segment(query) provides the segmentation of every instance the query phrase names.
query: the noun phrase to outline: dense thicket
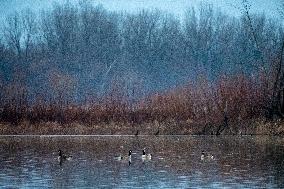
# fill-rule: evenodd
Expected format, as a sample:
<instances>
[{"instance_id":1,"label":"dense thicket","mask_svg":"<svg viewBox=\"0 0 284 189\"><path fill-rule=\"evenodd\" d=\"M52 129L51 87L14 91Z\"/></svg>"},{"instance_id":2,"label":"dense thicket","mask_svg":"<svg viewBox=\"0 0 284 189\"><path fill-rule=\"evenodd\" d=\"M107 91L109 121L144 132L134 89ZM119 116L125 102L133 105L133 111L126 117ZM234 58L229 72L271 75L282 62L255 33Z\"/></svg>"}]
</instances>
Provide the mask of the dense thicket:
<instances>
[{"instance_id":1,"label":"dense thicket","mask_svg":"<svg viewBox=\"0 0 284 189\"><path fill-rule=\"evenodd\" d=\"M196 106L202 104L198 109L204 109L204 105L208 98L214 101L224 86L218 85L234 78L243 79L235 81L226 86L231 95L239 94L239 99L249 96L244 106L257 111L261 109L263 114L269 109L271 103L282 96L280 90L282 85L280 79L282 74L281 61L283 38L283 27L274 20L268 19L263 15L248 15L245 11L243 16L239 18L231 17L213 9L211 5L201 5L198 10L191 8L187 10L185 18L179 19L172 15L156 10L142 10L137 13L120 13L107 11L101 6L93 6L87 3L81 3L78 7L68 3L61 5L56 5L50 10L36 14L29 10L14 14L7 17L1 37L0 46L0 105L3 117L14 114L8 111L19 112L41 105L61 107L70 104L88 104L114 102L129 106L140 102L141 98L149 97L150 94L183 85L188 87L188 82L192 83L189 93L184 93L187 100L183 99L185 104L194 98L188 95L206 88L205 96L195 95L200 99L192 104L186 104L185 108ZM233 98L226 94L229 98L223 99L221 111L224 111L225 104ZM241 87L232 89L233 85Z\"/></svg>"}]
</instances>

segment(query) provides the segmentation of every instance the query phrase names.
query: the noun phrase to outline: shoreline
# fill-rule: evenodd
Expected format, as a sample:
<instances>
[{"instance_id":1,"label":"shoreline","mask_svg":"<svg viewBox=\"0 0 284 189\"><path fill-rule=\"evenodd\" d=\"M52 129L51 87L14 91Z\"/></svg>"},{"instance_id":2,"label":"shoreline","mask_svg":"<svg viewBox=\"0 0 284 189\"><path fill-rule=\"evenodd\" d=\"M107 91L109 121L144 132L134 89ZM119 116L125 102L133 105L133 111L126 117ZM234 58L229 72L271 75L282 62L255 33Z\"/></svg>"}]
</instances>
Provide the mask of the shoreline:
<instances>
[{"instance_id":1,"label":"shoreline","mask_svg":"<svg viewBox=\"0 0 284 189\"><path fill-rule=\"evenodd\" d=\"M138 132L138 136L216 136L220 135L229 136L284 136L284 121L279 119L274 121L256 120L250 120L239 122L229 123L227 127L223 126L220 124L205 124L189 123L185 121L168 120L160 123L156 121L138 124L132 123L120 123L118 122L102 123L91 125L87 125L78 123L60 124L56 122L43 122L36 124L32 124L28 122L23 122L17 125L12 125L8 123L0 123L0 136L107 136L125 136L134 137ZM220 133L217 132L222 128Z\"/></svg>"},{"instance_id":2,"label":"shoreline","mask_svg":"<svg viewBox=\"0 0 284 189\"><path fill-rule=\"evenodd\" d=\"M148 137L153 136L155 135L137 135L139 136L131 135L97 135L93 134L87 135L79 135L81 134L75 135L77 134L69 135L59 135L53 134L55 135L51 135L45 134L47 135L30 134L26 134L10 135L1 135L0 133L0 137L44 137L48 138L51 137L134 137ZM284 135L278 135L260 134L241 135L228 135L230 134L222 135L217 135L219 136L213 135L197 135L193 134L183 135L176 135L172 134L174 135L159 135L154 137L161 137L221 137L231 136L246 137L255 137L259 136L272 137L283 137Z\"/></svg>"}]
</instances>

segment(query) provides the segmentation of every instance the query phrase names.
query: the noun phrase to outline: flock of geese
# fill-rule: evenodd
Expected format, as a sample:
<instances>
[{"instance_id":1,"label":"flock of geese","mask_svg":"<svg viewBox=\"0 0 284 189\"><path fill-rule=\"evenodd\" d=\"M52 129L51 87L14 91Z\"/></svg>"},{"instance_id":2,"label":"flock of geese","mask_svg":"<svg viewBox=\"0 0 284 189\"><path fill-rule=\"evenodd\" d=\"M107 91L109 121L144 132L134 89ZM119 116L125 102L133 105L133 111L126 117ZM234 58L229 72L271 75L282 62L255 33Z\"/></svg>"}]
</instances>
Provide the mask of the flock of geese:
<instances>
[{"instance_id":1,"label":"flock of geese","mask_svg":"<svg viewBox=\"0 0 284 189\"><path fill-rule=\"evenodd\" d=\"M114 158L118 161L128 161L130 165L131 163L132 153L132 149L131 151L130 149L127 156L121 156L121 155L117 157ZM142 151L141 159L143 162L146 161L150 161L152 159L152 155L150 154L146 154L146 152L144 148Z\"/></svg>"},{"instance_id":2,"label":"flock of geese","mask_svg":"<svg viewBox=\"0 0 284 189\"><path fill-rule=\"evenodd\" d=\"M72 156L70 155L63 154L62 150L59 149L58 152L58 158L57 158L60 164L61 165L64 161L68 161L72 160ZM121 155L114 158L115 159L118 161L128 161L130 165L131 161L132 153L132 150L129 150L128 155L124 156ZM146 161L150 161L152 159L152 155L150 154L146 154L145 148L144 150L143 148L141 158L143 162Z\"/></svg>"},{"instance_id":3,"label":"flock of geese","mask_svg":"<svg viewBox=\"0 0 284 189\"><path fill-rule=\"evenodd\" d=\"M59 149L58 152L58 160L61 166L62 162L66 161L70 161L72 158L72 156L70 155L63 154L62 150ZM114 158L118 161L128 161L130 166L131 162L132 152L132 150L129 150L128 155L123 156L121 155ZM214 156L211 154L207 153L204 151L202 151L200 158L202 161L209 160L214 160ZM150 154L146 154L145 147L142 151L141 159L143 162L146 161L150 161L152 159L152 155ZM139 131L138 129L134 135L137 136L139 135ZM158 131L153 135L158 136L159 134L159 128Z\"/></svg>"},{"instance_id":4,"label":"flock of geese","mask_svg":"<svg viewBox=\"0 0 284 189\"><path fill-rule=\"evenodd\" d=\"M64 161L70 161L72 158L72 156L70 155L63 154L62 150L59 149L58 152L58 160L61 166ZM133 150L129 150L128 155L124 156L121 156L121 155L114 158L118 161L128 161L130 166L131 163L132 151ZM213 160L215 159L213 155L205 152L206 151L202 151L200 158L202 161L209 160ZM141 159L143 162L146 161L150 161L152 159L152 155L150 154L146 154L146 152L144 148L142 151ZM153 134L156 136L158 136L160 134L159 127L158 130ZM139 131L138 129L134 135L137 136L139 135Z\"/></svg>"},{"instance_id":5,"label":"flock of geese","mask_svg":"<svg viewBox=\"0 0 284 189\"><path fill-rule=\"evenodd\" d=\"M67 155L63 154L63 153L59 148L58 153L58 160L60 164L60 165L65 161L69 161L73 158L72 157L71 155ZM118 161L121 161L128 162L130 166L131 163L132 151L133 150L129 150L128 155L124 156L121 155L114 158ZM214 156L211 154L207 153L204 151L202 151L200 158L202 161L209 160L214 160ZM141 159L143 162L146 161L150 161L152 159L152 155L146 153L145 149L143 149L142 152Z\"/></svg>"}]
</instances>

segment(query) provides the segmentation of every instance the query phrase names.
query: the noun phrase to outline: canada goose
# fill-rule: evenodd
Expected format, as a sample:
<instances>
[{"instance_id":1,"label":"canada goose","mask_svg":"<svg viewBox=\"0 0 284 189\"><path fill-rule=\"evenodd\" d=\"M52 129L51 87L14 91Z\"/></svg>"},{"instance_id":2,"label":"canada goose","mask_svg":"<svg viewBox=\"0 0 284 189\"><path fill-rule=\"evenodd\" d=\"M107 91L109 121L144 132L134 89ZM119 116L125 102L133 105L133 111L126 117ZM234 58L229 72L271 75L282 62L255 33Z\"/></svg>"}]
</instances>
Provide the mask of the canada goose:
<instances>
[{"instance_id":1,"label":"canada goose","mask_svg":"<svg viewBox=\"0 0 284 189\"><path fill-rule=\"evenodd\" d=\"M142 157L142 161L149 160L151 160L152 156L151 154L146 154L145 149L143 149L141 159Z\"/></svg>"},{"instance_id":2,"label":"canada goose","mask_svg":"<svg viewBox=\"0 0 284 189\"><path fill-rule=\"evenodd\" d=\"M203 151L202 150L201 157L200 156L201 160L213 160L214 158L214 156L210 154L206 153Z\"/></svg>"},{"instance_id":3,"label":"canada goose","mask_svg":"<svg viewBox=\"0 0 284 189\"><path fill-rule=\"evenodd\" d=\"M63 162L61 161L67 160L68 160L68 161L72 159L72 156L63 154L63 153L59 148L58 153L58 161Z\"/></svg>"},{"instance_id":4,"label":"canada goose","mask_svg":"<svg viewBox=\"0 0 284 189\"><path fill-rule=\"evenodd\" d=\"M121 155L115 158L115 159L119 161L123 161L127 160L130 162L131 162L132 150L129 150L128 156L121 156Z\"/></svg>"}]
</instances>

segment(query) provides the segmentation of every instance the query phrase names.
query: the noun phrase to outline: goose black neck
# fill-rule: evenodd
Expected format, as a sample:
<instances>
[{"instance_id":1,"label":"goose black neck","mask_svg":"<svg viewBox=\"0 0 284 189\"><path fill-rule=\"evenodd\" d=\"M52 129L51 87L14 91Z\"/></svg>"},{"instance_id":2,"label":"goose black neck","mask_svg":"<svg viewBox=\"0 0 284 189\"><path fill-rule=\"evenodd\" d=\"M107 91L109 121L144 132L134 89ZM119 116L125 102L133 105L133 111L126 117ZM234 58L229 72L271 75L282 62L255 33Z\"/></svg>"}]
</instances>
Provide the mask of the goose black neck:
<instances>
[{"instance_id":1,"label":"goose black neck","mask_svg":"<svg viewBox=\"0 0 284 189\"><path fill-rule=\"evenodd\" d=\"M61 150L58 151L59 153L60 158L62 155L62 151Z\"/></svg>"}]
</instances>

